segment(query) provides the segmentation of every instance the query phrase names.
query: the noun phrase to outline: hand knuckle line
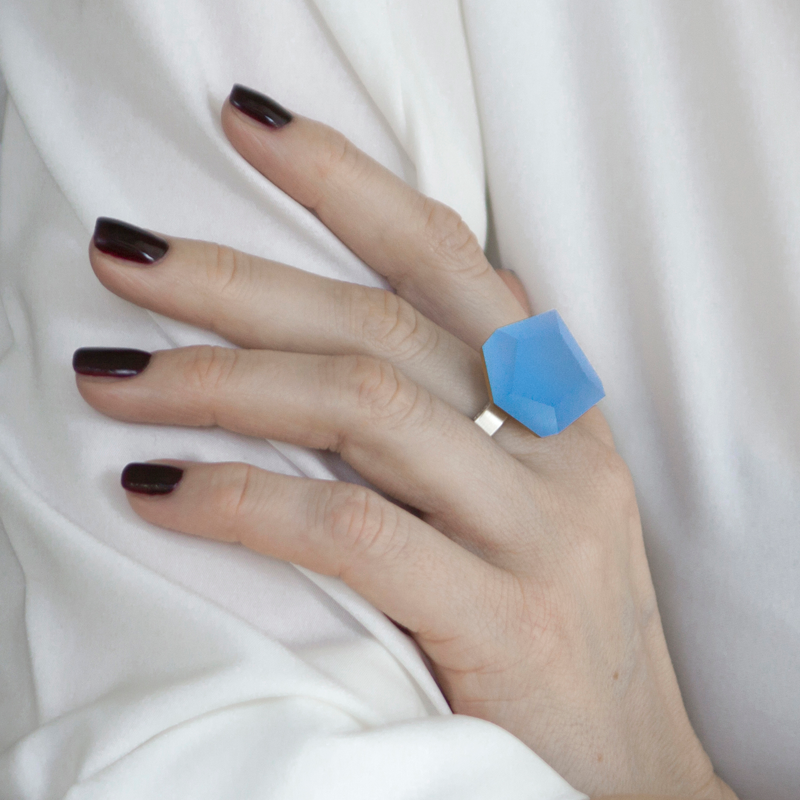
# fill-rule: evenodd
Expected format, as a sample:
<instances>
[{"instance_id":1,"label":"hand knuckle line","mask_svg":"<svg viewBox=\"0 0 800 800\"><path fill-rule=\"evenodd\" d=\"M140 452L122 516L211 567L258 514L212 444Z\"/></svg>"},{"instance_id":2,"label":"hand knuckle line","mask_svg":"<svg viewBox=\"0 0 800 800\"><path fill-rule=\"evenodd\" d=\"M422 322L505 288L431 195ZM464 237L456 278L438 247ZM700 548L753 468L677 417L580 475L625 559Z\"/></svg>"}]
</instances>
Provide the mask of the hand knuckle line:
<instances>
[{"instance_id":1,"label":"hand knuckle line","mask_svg":"<svg viewBox=\"0 0 800 800\"><path fill-rule=\"evenodd\" d=\"M371 294L362 302L359 313L359 338L366 342L368 347L376 353L394 360L410 360L427 347L426 337L423 332L422 317L411 305L391 292L383 290L372 290Z\"/></svg>"},{"instance_id":2,"label":"hand knuckle line","mask_svg":"<svg viewBox=\"0 0 800 800\"><path fill-rule=\"evenodd\" d=\"M356 394L358 407L367 413L371 421L379 423L381 426L402 424L417 411L420 398L419 387L404 378L396 367L391 363L373 358L364 373L357 377Z\"/></svg>"},{"instance_id":3,"label":"hand knuckle line","mask_svg":"<svg viewBox=\"0 0 800 800\"><path fill-rule=\"evenodd\" d=\"M342 295L339 302L342 309L342 315L346 331L357 342L366 344L369 349L381 349L381 331L383 326L385 301L383 297L384 290L356 285L349 285L340 289Z\"/></svg>"},{"instance_id":4,"label":"hand knuckle line","mask_svg":"<svg viewBox=\"0 0 800 800\"><path fill-rule=\"evenodd\" d=\"M344 580L349 573L359 569L365 561L384 560L397 545L397 528L387 512L390 506L366 488L348 486L331 491L325 513L327 523L339 561L338 573Z\"/></svg>"},{"instance_id":5,"label":"hand knuckle line","mask_svg":"<svg viewBox=\"0 0 800 800\"><path fill-rule=\"evenodd\" d=\"M368 490L358 487L349 487L343 488L338 488L331 492L325 512L328 527L338 549L342 549L347 553L351 552L357 545L374 536L375 530L374 522L370 512L370 503Z\"/></svg>"},{"instance_id":6,"label":"hand knuckle line","mask_svg":"<svg viewBox=\"0 0 800 800\"><path fill-rule=\"evenodd\" d=\"M443 343L441 336L442 332L438 325L429 321L420 313L414 310L414 326L409 339L415 343L415 348L413 352L413 357L419 359L423 359L437 352Z\"/></svg>"},{"instance_id":7,"label":"hand knuckle line","mask_svg":"<svg viewBox=\"0 0 800 800\"><path fill-rule=\"evenodd\" d=\"M250 262L246 255L228 246L217 244L208 244L206 275L208 283L212 290L214 300L220 297L231 296L235 298L239 296L246 281L247 268Z\"/></svg>"},{"instance_id":8,"label":"hand knuckle line","mask_svg":"<svg viewBox=\"0 0 800 800\"><path fill-rule=\"evenodd\" d=\"M352 362L352 373L351 378L356 401L359 407L371 409L385 404L387 396L391 396L396 391L395 376L387 363L377 358L356 356Z\"/></svg>"},{"instance_id":9,"label":"hand knuckle line","mask_svg":"<svg viewBox=\"0 0 800 800\"><path fill-rule=\"evenodd\" d=\"M393 312L390 316L391 324L385 335L386 344L389 355L405 361L411 360L417 357L430 347L430 339L426 332L428 327L423 324L423 316L408 303L387 292L388 297L395 297Z\"/></svg>"},{"instance_id":10,"label":"hand knuckle line","mask_svg":"<svg viewBox=\"0 0 800 800\"><path fill-rule=\"evenodd\" d=\"M216 424L219 416L219 400L237 368L239 356L237 349L206 345L196 348L192 361L190 373L194 384L203 401L207 406L213 420L212 424Z\"/></svg>"},{"instance_id":11,"label":"hand knuckle line","mask_svg":"<svg viewBox=\"0 0 800 800\"><path fill-rule=\"evenodd\" d=\"M213 502L226 535L224 540L246 543L248 529L246 523L252 515L252 509L254 496L255 468L246 464L227 464L222 467L222 475L223 479L213 495Z\"/></svg>"},{"instance_id":12,"label":"hand knuckle line","mask_svg":"<svg viewBox=\"0 0 800 800\"><path fill-rule=\"evenodd\" d=\"M255 468L250 465L244 465L241 471L236 488L236 495L230 510L230 516L234 524L239 523L244 520L249 519L254 502L254 496L256 492L256 475Z\"/></svg>"},{"instance_id":13,"label":"hand knuckle line","mask_svg":"<svg viewBox=\"0 0 800 800\"><path fill-rule=\"evenodd\" d=\"M425 197L423 209L423 227L424 239L435 256L448 270L458 273L464 273L469 277L479 277L492 268L485 258L477 238L460 216L455 211L439 202Z\"/></svg>"}]
</instances>

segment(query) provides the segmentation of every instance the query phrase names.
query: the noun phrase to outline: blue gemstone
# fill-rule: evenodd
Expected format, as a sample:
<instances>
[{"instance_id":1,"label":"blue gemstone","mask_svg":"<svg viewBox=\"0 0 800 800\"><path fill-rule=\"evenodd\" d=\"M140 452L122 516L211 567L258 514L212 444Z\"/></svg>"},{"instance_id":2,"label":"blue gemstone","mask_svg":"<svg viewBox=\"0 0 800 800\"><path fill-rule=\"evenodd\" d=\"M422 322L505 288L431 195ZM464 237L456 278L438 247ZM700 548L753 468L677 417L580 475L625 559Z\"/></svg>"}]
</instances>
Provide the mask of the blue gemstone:
<instances>
[{"instance_id":1,"label":"blue gemstone","mask_svg":"<svg viewBox=\"0 0 800 800\"><path fill-rule=\"evenodd\" d=\"M552 310L497 329L482 347L492 398L492 402L541 437L559 433L605 396L602 383L557 311Z\"/></svg>"}]
</instances>

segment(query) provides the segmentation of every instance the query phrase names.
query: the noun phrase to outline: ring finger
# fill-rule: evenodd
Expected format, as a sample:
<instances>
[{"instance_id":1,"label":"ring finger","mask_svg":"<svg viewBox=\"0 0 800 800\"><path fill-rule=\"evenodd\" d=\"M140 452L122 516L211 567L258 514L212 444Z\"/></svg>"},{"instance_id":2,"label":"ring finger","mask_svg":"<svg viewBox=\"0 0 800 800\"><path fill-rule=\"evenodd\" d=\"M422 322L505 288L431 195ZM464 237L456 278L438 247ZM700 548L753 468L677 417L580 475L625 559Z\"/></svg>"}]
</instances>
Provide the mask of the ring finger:
<instances>
[{"instance_id":1,"label":"ring finger","mask_svg":"<svg viewBox=\"0 0 800 800\"><path fill-rule=\"evenodd\" d=\"M204 426L218 425L234 432L339 452L359 473L390 495L422 511L434 526L487 552L500 544L512 550L515 526L505 519L512 498L531 493L531 474L468 419L385 361L363 356L329 356L203 346L161 351L141 360L139 375L124 379L100 378L93 367L109 357L106 351L79 350L75 359L80 393L93 407L115 418L134 422ZM490 494L478 490L485 485L496 487Z\"/></svg>"}]
</instances>

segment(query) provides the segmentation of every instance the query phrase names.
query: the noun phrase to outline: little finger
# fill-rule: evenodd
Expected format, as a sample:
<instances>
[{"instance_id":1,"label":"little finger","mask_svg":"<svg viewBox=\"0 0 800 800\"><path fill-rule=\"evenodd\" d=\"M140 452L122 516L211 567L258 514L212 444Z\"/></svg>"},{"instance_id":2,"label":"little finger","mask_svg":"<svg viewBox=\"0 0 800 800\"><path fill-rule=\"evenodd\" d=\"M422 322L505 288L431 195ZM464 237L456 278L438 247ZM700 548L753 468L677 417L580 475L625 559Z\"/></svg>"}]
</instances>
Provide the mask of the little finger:
<instances>
[{"instance_id":1,"label":"little finger","mask_svg":"<svg viewBox=\"0 0 800 800\"><path fill-rule=\"evenodd\" d=\"M480 618L479 604L491 587L502 578L501 572L447 539L421 520L365 488L346 483L298 478L272 473L241 463L206 464L171 461L160 464L131 464L124 470L122 481L133 509L148 522L179 532L241 544L260 553L303 566L315 572L340 578L384 613L420 637L440 640L467 634Z\"/></svg>"},{"instance_id":2,"label":"little finger","mask_svg":"<svg viewBox=\"0 0 800 800\"><path fill-rule=\"evenodd\" d=\"M416 384L387 362L363 356L326 356L200 346L156 352L134 377L117 380L86 374L91 363L108 363L108 351L81 349L75 355L79 392L93 407L110 416L132 422L196 426L220 426L234 432L339 452L359 473L388 494L430 515L431 522L454 538L464 540L485 551L493 551L502 543L507 550L525 526L509 518L509 509L519 509L519 496L530 497L536 481L534 474L493 442L470 420Z\"/></svg>"}]
</instances>

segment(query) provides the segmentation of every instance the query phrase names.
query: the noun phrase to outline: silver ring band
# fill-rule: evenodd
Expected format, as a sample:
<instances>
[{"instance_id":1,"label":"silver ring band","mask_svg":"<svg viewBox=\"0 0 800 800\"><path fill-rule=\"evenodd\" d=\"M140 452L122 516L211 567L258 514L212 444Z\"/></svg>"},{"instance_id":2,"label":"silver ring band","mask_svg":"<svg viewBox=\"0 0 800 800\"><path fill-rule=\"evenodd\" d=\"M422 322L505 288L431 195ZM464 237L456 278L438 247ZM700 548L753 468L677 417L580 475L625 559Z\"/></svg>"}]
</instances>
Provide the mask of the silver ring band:
<instances>
[{"instance_id":1,"label":"silver ring band","mask_svg":"<svg viewBox=\"0 0 800 800\"><path fill-rule=\"evenodd\" d=\"M509 415L490 401L478 415L474 418L474 422L483 430L491 436L502 426L504 422L508 419Z\"/></svg>"}]
</instances>

